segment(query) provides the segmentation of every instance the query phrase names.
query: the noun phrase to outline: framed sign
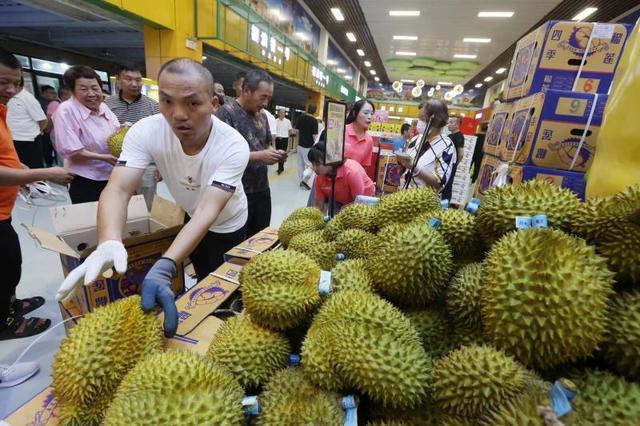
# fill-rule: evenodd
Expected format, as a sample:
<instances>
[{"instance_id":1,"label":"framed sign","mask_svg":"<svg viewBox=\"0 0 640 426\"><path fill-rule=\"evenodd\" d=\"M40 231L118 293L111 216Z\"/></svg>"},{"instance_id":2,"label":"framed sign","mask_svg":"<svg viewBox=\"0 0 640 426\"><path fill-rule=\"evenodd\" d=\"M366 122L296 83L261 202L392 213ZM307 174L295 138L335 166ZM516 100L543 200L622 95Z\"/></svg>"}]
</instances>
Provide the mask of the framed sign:
<instances>
[{"instance_id":1,"label":"framed sign","mask_svg":"<svg viewBox=\"0 0 640 426\"><path fill-rule=\"evenodd\" d=\"M324 163L326 165L338 165L343 163L344 159L345 127L347 108L346 104L334 101L326 101L325 105L326 141L326 149Z\"/></svg>"}]
</instances>

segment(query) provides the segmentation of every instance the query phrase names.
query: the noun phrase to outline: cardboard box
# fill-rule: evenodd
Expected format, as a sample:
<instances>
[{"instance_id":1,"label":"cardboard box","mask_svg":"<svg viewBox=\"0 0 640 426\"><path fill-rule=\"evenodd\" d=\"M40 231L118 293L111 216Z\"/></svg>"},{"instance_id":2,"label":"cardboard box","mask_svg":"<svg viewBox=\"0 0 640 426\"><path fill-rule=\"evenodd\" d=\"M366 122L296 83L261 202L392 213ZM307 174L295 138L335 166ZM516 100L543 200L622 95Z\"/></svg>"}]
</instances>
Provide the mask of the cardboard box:
<instances>
[{"instance_id":1,"label":"cardboard box","mask_svg":"<svg viewBox=\"0 0 640 426\"><path fill-rule=\"evenodd\" d=\"M376 178L376 188L379 193L384 194L392 193L397 191L400 184L402 167L397 163L397 158L393 152L393 143L381 143L380 148L380 154L378 158L378 164Z\"/></svg>"},{"instance_id":2,"label":"cardboard box","mask_svg":"<svg viewBox=\"0 0 640 426\"><path fill-rule=\"evenodd\" d=\"M169 349L185 350L195 352L202 355L206 355L209 347L215 336L218 330L224 321L214 316L209 315L198 324L191 332L184 336L177 335L170 339L167 339L165 347Z\"/></svg>"},{"instance_id":3,"label":"cardboard box","mask_svg":"<svg viewBox=\"0 0 640 426\"><path fill-rule=\"evenodd\" d=\"M483 146L483 152L495 157L499 157L503 135L506 136L509 131L511 120L511 114L513 107L513 103L502 103L493 110Z\"/></svg>"},{"instance_id":4,"label":"cardboard box","mask_svg":"<svg viewBox=\"0 0 640 426\"><path fill-rule=\"evenodd\" d=\"M54 426L59 424L60 408L55 398L53 387L48 387L29 401L5 418L5 422L12 426L24 426L28 425L37 426Z\"/></svg>"},{"instance_id":5,"label":"cardboard box","mask_svg":"<svg viewBox=\"0 0 640 426\"><path fill-rule=\"evenodd\" d=\"M608 93L617 66L632 26L625 24L611 24L565 21L549 21L518 41L505 87L505 99L510 100L521 98L533 93L550 90L576 91L586 93Z\"/></svg>"},{"instance_id":6,"label":"cardboard box","mask_svg":"<svg viewBox=\"0 0 640 426\"><path fill-rule=\"evenodd\" d=\"M224 257L225 262L235 263L243 266L246 263L253 257L277 246L279 241L278 238L278 231L276 228L268 227L227 252Z\"/></svg>"},{"instance_id":7,"label":"cardboard box","mask_svg":"<svg viewBox=\"0 0 640 426\"><path fill-rule=\"evenodd\" d=\"M523 169L523 180L527 181L535 179L541 180L545 180L556 185L570 189L578 195L580 199L585 200L585 192L586 182L584 173L574 172L559 170L548 169L530 166L525 166Z\"/></svg>"},{"instance_id":8,"label":"cardboard box","mask_svg":"<svg viewBox=\"0 0 640 426\"><path fill-rule=\"evenodd\" d=\"M182 227L184 216L182 209L175 204L159 197L154 198L152 210L148 213L143 195L132 197L128 207L128 217L122 239L128 253L128 271L123 275L112 275L107 278L103 277L89 286L79 286L70 298L60 304L63 320L83 315L97 307L127 296L137 293L144 277L153 264L167 250ZM56 235L31 226L25 225L31 235L43 248L59 253L64 276L81 264L94 250L97 244L96 221L98 202L52 207L50 212ZM182 266L178 265L177 274L172 283L172 288L175 294L181 294L184 288L184 278ZM67 330L78 321L75 319L64 323Z\"/></svg>"},{"instance_id":9,"label":"cardboard box","mask_svg":"<svg viewBox=\"0 0 640 426\"><path fill-rule=\"evenodd\" d=\"M489 155L485 155L480 166L480 171L478 176L476 189L474 193L474 197L480 199L493 187L496 186L496 180L500 171L506 169L505 184L509 184L516 185L521 183L523 179L523 167L515 164L509 164L500 160L499 158Z\"/></svg>"},{"instance_id":10,"label":"cardboard box","mask_svg":"<svg viewBox=\"0 0 640 426\"><path fill-rule=\"evenodd\" d=\"M222 305L240 286L239 277L242 267L241 265L226 262L208 276L176 300L176 305L178 313L179 319L177 334L181 336L187 336L206 318ZM163 320L163 315L161 312L159 315L161 323Z\"/></svg>"},{"instance_id":11,"label":"cardboard box","mask_svg":"<svg viewBox=\"0 0 640 426\"><path fill-rule=\"evenodd\" d=\"M502 161L553 169L586 172L593 160L598 132L601 125L608 96L599 94L591 94L560 91L549 91L518 100L514 105L512 115L512 123L508 134L502 144L501 157Z\"/></svg>"}]
</instances>

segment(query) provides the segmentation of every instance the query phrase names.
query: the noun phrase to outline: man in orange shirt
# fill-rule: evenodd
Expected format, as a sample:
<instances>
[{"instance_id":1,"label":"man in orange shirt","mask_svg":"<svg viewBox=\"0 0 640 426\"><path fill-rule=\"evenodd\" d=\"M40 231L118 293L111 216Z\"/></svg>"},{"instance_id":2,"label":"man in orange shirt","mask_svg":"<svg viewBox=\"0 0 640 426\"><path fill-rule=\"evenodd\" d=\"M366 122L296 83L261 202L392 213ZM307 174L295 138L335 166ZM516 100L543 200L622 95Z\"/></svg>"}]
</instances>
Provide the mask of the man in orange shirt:
<instances>
[{"instance_id":1,"label":"man in orange shirt","mask_svg":"<svg viewBox=\"0 0 640 426\"><path fill-rule=\"evenodd\" d=\"M21 66L17 59L10 53L0 47L0 254L0 270L2 274L0 281L0 340L4 340L31 336L46 330L50 324L50 320L32 317L27 319L23 316L44 304L44 299L40 297L18 300L14 294L21 277L21 251L17 234L11 224L11 215L20 186L26 184L42 180L47 180L64 185L73 179L73 175L69 170L57 167L45 169L28 169L20 163L14 146L12 137L6 123L7 102L17 93L21 78ZM22 382L37 372L38 366L34 363L21 363L10 366L0 366L0 388L10 387Z\"/></svg>"}]
</instances>

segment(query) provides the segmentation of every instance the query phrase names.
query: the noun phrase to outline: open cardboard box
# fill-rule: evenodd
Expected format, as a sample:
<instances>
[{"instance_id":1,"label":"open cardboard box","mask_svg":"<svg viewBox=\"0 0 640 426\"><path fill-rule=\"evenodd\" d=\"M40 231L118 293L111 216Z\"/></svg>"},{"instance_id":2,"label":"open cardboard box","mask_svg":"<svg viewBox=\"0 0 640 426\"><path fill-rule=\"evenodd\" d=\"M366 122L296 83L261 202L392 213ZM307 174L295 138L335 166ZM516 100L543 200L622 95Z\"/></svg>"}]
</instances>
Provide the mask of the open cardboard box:
<instances>
[{"instance_id":1,"label":"open cardboard box","mask_svg":"<svg viewBox=\"0 0 640 426\"><path fill-rule=\"evenodd\" d=\"M132 198L129 204L127 221L123 234L123 241L128 253L128 271L122 275L107 274L91 285L78 287L69 298L60 304L63 320L83 315L97 307L138 292L143 279L153 264L167 250L182 227L184 219L184 211L174 203L156 196L150 213L147 209L144 197L140 195ZM50 209L55 234L24 224L30 234L43 248L59 253L64 276L77 267L94 251L97 244L97 231L96 227L98 202L58 206ZM172 283L172 289L176 295L182 293L184 286L184 277L182 265L178 265L177 273ZM78 321L74 320L64 323L67 330Z\"/></svg>"},{"instance_id":2,"label":"open cardboard box","mask_svg":"<svg viewBox=\"0 0 640 426\"><path fill-rule=\"evenodd\" d=\"M277 246L279 241L278 236L278 231L276 228L268 227L258 233L227 252L224 257L225 262L235 263L240 265L244 265L252 258Z\"/></svg>"},{"instance_id":3,"label":"open cardboard box","mask_svg":"<svg viewBox=\"0 0 640 426\"><path fill-rule=\"evenodd\" d=\"M30 400L16 410L4 419L4 424L0 419L0 426L7 424L11 426L25 426L29 425L36 426L54 426L59 424L60 408L55 398L53 386L49 386Z\"/></svg>"}]
</instances>

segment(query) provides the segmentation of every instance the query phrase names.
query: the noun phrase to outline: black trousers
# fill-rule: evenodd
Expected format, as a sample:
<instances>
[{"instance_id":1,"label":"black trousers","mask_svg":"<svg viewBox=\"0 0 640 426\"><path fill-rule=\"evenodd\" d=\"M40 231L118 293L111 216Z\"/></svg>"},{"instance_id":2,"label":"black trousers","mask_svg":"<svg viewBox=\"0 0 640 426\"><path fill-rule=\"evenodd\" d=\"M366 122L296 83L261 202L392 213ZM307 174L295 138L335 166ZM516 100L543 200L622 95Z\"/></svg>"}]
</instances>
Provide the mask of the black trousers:
<instances>
[{"instance_id":1,"label":"black trousers","mask_svg":"<svg viewBox=\"0 0 640 426\"><path fill-rule=\"evenodd\" d=\"M288 148L288 138L276 138L276 149L285 151L286 152ZM285 160L282 160L278 162L278 168L279 172L284 170L284 166Z\"/></svg>"},{"instance_id":2,"label":"black trousers","mask_svg":"<svg viewBox=\"0 0 640 426\"><path fill-rule=\"evenodd\" d=\"M41 144L44 161L46 167L51 167L56 164L57 160L57 154L55 150L49 133L45 133L36 138L41 140Z\"/></svg>"},{"instance_id":3,"label":"black trousers","mask_svg":"<svg viewBox=\"0 0 640 426\"><path fill-rule=\"evenodd\" d=\"M96 181L77 175L76 175L70 185L69 192L72 204L76 204L90 202L98 201L101 193L107 185L108 181Z\"/></svg>"},{"instance_id":4,"label":"black trousers","mask_svg":"<svg viewBox=\"0 0 640 426\"><path fill-rule=\"evenodd\" d=\"M248 205L248 217L246 227L246 238L250 238L270 225L271 213L271 202L270 189L256 193L246 194Z\"/></svg>"},{"instance_id":5,"label":"black trousers","mask_svg":"<svg viewBox=\"0 0 640 426\"><path fill-rule=\"evenodd\" d=\"M14 144L20 161L31 169L43 168L44 164L43 160L42 141L40 137L38 137L33 141L20 141L14 140Z\"/></svg>"},{"instance_id":6,"label":"black trousers","mask_svg":"<svg viewBox=\"0 0 640 426\"><path fill-rule=\"evenodd\" d=\"M442 192L441 197L442 200L451 200L452 194L452 189L457 169L458 163L457 163L452 166L452 169L451 174Z\"/></svg>"},{"instance_id":7,"label":"black trousers","mask_svg":"<svg viewBox=\"0 0 640 426\"><path fill-rule=\"evenodd\" d=\"M196 272L197 280L200 281L217 268L224 263L224 254L228 251L242 242L246 239L246 231L244 226L242 228L231 233L217 233L209 231L190 255L190 258ZM190 220L189 216L185 213L185 224Z\"/></svg>"},{"instance_id":8,"label":"black trousers","mask_svg":"<svg viewBox=\"0 0 640 426\"><path fill-rule=\"evenodd\" d=\"M21 277L21 266L22 260L20 243L17 235L11 224L11 218L0 221L0 254L0 271L2 271L0 281L0 328L10 324L14 321L16 316L15 309L15 291Z\"/></svg>"}]
</instances>

